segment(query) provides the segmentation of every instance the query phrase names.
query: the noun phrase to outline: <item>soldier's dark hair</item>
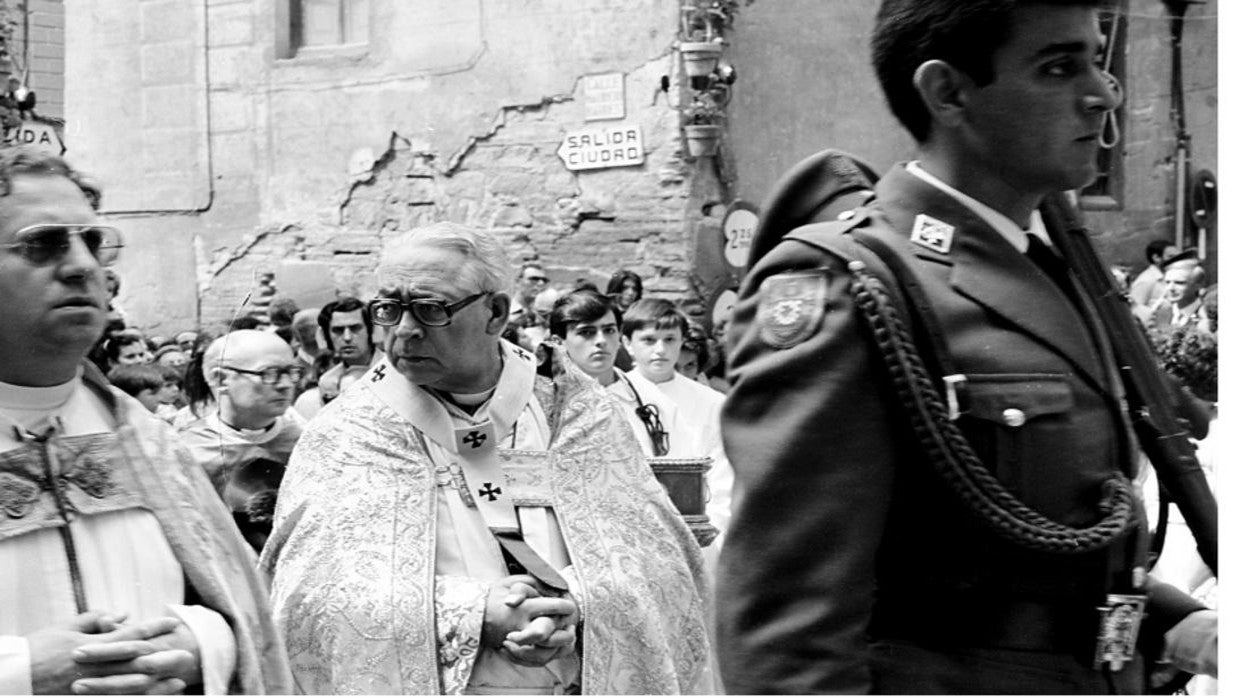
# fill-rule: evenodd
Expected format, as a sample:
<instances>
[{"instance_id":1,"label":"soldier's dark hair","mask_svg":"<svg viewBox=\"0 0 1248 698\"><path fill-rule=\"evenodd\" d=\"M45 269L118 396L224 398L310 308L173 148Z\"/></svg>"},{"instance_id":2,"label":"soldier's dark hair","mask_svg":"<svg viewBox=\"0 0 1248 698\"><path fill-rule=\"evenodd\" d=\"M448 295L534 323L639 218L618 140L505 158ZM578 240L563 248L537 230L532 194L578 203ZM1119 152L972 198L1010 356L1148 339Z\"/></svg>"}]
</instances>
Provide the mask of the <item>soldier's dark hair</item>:
<instances>
[{"instance_id":1,"label":"soldier's dark hair","mask_svg":"<svg viewBox=\"0 0 1248 698\"><path fill-rule=\"evenodd\" d=\"M931 116L913 84L913 77L918 67L928 60L943 60L968 75L978 85L987 85L995 79L992 60L996 51L1008 41L1011 15L1020 6L1037 4L1090 7L1103 7L1114 3L1110 0L881 0L871 41L872 62L878 81L892 112L917 141L924 142L930 134Z\"/></svg>"},{"instance_id":2,"label":"soldier's dark hair","mask_svg":"<svg viewBox=\"0 0 1248 698\"><path fill-rule=\"evenodd\" d=\"M330 327L333 313L349 313L359 310L362 316L369 347L372 347L373 322L364 302L354 297L342 297L323 306L320 311L317 320L329 351L335 351L334 343Z\"/></svg>"},{"instance_id":3,"label":"soldier's dark hair","mask_svg":"<svg viewBox=\"0 0 1248 698\"><path fill-rule=\"evenodd\" d=\"M572 292L560 298L553 307L549 321L551 334L566 339L568 331L580 323L596 321L609 313L612 314L618 326L622 320L620 311L607 295L589 289Z\"/></svg>"},{"instance_id":4,"label":"soldier's dark hair","mask_svg":"<svg viewBox=\"0 0 1248 698\"><path fill-rule=\"evenodd\" d=\"M689 333L689 321L674 303L665 299L649 298L643 298L632 304L623 315L622 334L630 338L635 331L651 328L662 330L677 329L682 333L682 338Z\"/></svg>"},{"instance_id":5,"label":"soldier's dark hair","mask_svg":"<svg viewBox=\"0 0 1248 698\"><path fill-rule=\"evenodd\" d=\"M17 146L0 149L0 196L7 196L11 191L12 181L15 175L57 175L66 177L82 190L93 210L98 210L101 194L99 188L88 180L86 176L74 169L60 157L42 151L32 146Z\"/></svg>"}]
</instances>

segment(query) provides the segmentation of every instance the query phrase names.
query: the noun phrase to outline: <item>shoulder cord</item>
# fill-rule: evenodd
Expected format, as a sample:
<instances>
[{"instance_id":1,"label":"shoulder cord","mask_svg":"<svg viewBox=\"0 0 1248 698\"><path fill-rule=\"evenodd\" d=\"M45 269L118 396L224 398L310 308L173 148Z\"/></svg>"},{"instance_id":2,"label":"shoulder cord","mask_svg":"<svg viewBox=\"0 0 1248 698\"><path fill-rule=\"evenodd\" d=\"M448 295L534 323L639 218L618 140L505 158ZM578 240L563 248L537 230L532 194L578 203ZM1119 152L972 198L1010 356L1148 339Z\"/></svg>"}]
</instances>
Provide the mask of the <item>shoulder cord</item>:
<instances>
[{"instance_id":1,"label":"shoulder cord","mask_svg":"<svg viewBox=\"0 0 1248 698\"><path fill-rule=\"evenodd\" d=\"M651 440L655 457L665 456L669 449L668 433L664 429L657 407L651 404L644 404L637 390L623 372L617 371L617 377L625 382L632 393L638 406L635 410L635 414L642 422Z\"/></svg>"},{"instance_id":2,"label":"shoulder cord","mask_svg":"<svg viewBox=\"0 0 1248 698\"><path fill-rule=\"evenodd\" d=\"M1024 547L1051 553L1084 553L1105 548L1129 530L1134 520L1134 502L1131 487L1123 474L1118 473L1104 483L1099 509L1106 516L1088 528L1075 528L1054 522L1017 499L987 470L961 432L949 418L887 288L880 280L866 273L866 266L860 260L849 261L849 268L854 277L850 287L854 302L869 326L873 341L881 351L894 385L921 445L938 474L964 503L997 534Z\"/></svg>"}]
</instances>

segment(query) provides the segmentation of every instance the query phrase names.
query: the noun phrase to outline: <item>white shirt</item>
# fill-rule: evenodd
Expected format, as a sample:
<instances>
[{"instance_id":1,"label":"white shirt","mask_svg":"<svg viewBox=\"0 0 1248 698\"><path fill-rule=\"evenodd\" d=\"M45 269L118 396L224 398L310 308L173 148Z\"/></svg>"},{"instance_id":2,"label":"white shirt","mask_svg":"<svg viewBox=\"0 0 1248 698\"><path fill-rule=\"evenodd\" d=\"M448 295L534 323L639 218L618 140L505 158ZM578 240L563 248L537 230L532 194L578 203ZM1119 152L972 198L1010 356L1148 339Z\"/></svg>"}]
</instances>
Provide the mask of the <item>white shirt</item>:
<instances>
[{"instance_id":1,"label":"white shirt","mask_svg":"<svg viewBox=\"0 0 1248 698\"><path fill-rule=\"evenodd\" d=\"M658 414L659 422L668 434L669 448L667 457L697 457L695 451L689 449L689 440L679 436L688 432L688 427L681 418L677 405L653 384L644 380L633 380L631 375L614 368L616 380L605 388L617 400L627 415L629 424L646 457L656 457L652 440L643 422L636 412L637 408L644 405L653 405Z\"/></svg>"},{"instance_id":2,"label":"white shirt","mask_svg":"<svg viewBox=\"0 0 1248 698\"><path fill-rule=\"evenodd\" d=\"M673 453L690 454L683 457L711 457L711 467L707 474L707 484L710 491L707 512L712 524L722 532L717 541L722 541L731 517L731 504L734 475L723 446L720 424L720 413L726 396L676 372L671 380L656 384L645 378L637 368L627 374L635 383L654 387L674 403L684 426L680 433L673 433L671 437Z\"/></svg>"}]
</instances>

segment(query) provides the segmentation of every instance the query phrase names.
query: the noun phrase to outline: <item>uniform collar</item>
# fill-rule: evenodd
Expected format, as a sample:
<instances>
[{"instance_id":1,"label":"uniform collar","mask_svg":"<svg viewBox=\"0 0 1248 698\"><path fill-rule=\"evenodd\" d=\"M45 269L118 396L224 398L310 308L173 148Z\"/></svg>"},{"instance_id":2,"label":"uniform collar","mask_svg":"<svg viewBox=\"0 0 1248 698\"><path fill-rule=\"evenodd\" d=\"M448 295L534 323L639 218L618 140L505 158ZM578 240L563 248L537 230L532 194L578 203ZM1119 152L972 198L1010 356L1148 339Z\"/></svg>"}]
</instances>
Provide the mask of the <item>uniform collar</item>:
<instances>
[{"instance_id":1,"label":"uniform collar","mask_svg":"<svg viewBox=\"0 0 1248 698\"><path fill-rule=\"evenodd\" d=\"M953 198L974 213L1006 239L1018 251L1025 253L1028 246L1027 234L1033 234L1047 244L1052 245L1038 210L1031 213L1029 230L1025 231L1007 217L994 209L953 187L921 167L919 161L910 161L905 166L906 171Z\"/></svg>"}]
</instances>

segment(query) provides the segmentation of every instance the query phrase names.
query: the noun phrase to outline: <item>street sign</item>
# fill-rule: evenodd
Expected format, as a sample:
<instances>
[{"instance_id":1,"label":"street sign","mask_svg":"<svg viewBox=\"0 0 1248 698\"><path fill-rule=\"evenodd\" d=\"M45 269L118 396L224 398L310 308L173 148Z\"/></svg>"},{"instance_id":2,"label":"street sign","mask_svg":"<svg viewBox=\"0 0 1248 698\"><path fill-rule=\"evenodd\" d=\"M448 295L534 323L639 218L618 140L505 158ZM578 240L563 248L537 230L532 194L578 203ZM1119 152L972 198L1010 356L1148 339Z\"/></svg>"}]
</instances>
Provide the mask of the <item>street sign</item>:
<instances>
[{"instance_id":1,"label":"street sign","mask_svg":"<svg viewBox=\"0 0 1248 698\"><path fill-rule=\"evenodd\" d=\"M758 221L757 208L751 204L737 200L729 207L724 217L722 225L723 234L726 240L724 251L724 257L731 266L739 268L744 267L748 260L748 256Z\"/></svg>"},{"instance_id":2,"label":"street sign","mask_svg":"<svg viewBox=\"0 0 1248 698\"><path fill-rule=\"evenodd\" d=\"M619 124L621 125L586 128L568 131L556 152L568 169L572 171L602 168L623 167L644 164L645 156L641 127L635 124Z\"/></svg>"},{"instance_id":3,"label":"street sign","mask_svg":"<svg viewBox=\"0 0 1248 698\"><path fill-rule=\"evenodd\" d=\"M24 120L17 126L5 130L3 145L7 147L19 145L30 145L54 155L63 155L65 151L65 146L60 136L53 125L38 121Z\"/></svg>"},{"instance_id":4,"label":"street sign","mask_svg":"<svg viewBox=\"0 0 1248 698\"><path fill-rule=\"evenodd\" d=\"M584 76L583 88L585 121L618 119L625 118L624 74L620 72Z\"/></svg>"}]
</instances>

